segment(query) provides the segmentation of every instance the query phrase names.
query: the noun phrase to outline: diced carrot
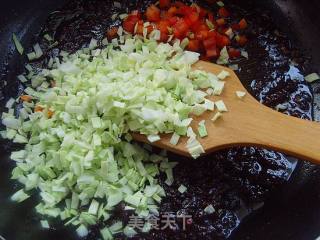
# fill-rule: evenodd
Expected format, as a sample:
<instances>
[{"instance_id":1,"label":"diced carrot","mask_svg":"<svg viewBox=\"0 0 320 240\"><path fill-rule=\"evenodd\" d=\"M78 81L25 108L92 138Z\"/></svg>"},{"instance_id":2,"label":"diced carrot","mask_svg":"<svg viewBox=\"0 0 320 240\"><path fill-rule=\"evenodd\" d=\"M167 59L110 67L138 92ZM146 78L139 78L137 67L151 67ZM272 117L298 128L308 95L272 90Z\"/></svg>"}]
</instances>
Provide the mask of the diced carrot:
<instances>
[{"instance_id":1,"label":"diced carrot","mask_svg":"<svg viewBox=\"0 0 320 240\"><path fill-rule=\"evenodd\" d=\"M25 102L30 102L32 99L32 97L28 95L24 95L20 96L20 99Z\"/></svg>"},{"instance_id":2,"label":"diced carrot","mask_svg":"<svg viewBox=\"0 0 320 240\"><path fill-rule=\"evenodd\" d=\"M38 105L36 105L34 109L34 112L41 112L45 109L44 108Z\"/></svg>"},{"instance_id":3,"label":"diced carrot","mask_svg":"<svg viewBox=\"0 0 320 240\"><path fill-rule=\"evenodd\" d=\"M110 41L111 40L117 36L118 28L119 27L114 27L110 28L107 32L107 37Z\"/></svg>"},{"instance_id":4,"label":"diced carrot","mask_svg":"<svg viewBox=\"0 0 320 240\"><path fill-rule=\"evenodd\" d=\"M49 118L53 118L51 117L55 114L54 113L53 111L49 109L47 112L48 119Z\"/></svg>"}]
</instances>

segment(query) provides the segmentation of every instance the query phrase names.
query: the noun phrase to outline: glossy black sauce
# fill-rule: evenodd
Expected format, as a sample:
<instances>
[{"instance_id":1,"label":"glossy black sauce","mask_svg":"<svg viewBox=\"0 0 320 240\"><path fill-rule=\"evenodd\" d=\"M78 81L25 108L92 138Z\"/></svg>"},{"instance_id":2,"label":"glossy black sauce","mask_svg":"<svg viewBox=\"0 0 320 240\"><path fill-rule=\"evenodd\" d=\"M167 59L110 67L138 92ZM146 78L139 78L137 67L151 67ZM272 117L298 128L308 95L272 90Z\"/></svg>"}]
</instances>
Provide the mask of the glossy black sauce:
<instances>
[{"instance_id":1,"label":"glossy black sauce","mask_svg":"<svg viewBox=\"0 0 320 240\"><path fill-rule=\"evenodd\" d=\"M289 178L296 165L295 161L290 160L282 154L270 151L247 147L222 151L201 159L193 160L186 159L171 155L170 159L181 162L174 171L175 182L170 188L165 184L163 175L160 180L168 195L160 205L160 214L168 212L192 215L192 221L188 222L186 230L182 230L181 221L177 221L177 229L167 229L160 231L152 231L148 234L139 234L133 239L223 239L228 237L234 229L238 227L243 218L262 206L266 199L272 196L273 191L280 188ZM249 54L249 60L243 59L235 61L241 67L237 73L253 95L263 103L274 108L281 104L284 113L311 120L312 104L312 94L303 79L299 69L303 69L305 63L299 52L295 50L287 37L279 32L269 17L258 10L254 10L254 1L249 1L243 8L228 2L227 7L232 10L235 19L239 19L245 16L251 26L247 31L250 41L246 49ZM42 47L47 52L46 57L32 64L36 66L45 66L49 56L57 56L59 49L71 52L87 45L92 37L100 40L104 37L106 29L111 25L119 25L119 20L111 21L112 14L146 6L147 1L124 1L122 10L114 8L111 1L85 0L78 1L71 0L66 6L50 15L42 34L49 33L60 43L56 48L48 49L49 44L40 37L39 41ZM132 212L124 211L121 205L117 209L115 215L108 223L117 220L128 222ZM214 205L215 211L212 215L205 214L203 209L210 204ZM99 235L97 225L90 234L87 239L96 239ZM177 191L180 184L184 184L188 189L186 193L182 194ZM119 239L125 238L120 235Z\"/></svg>"}]
</instances>

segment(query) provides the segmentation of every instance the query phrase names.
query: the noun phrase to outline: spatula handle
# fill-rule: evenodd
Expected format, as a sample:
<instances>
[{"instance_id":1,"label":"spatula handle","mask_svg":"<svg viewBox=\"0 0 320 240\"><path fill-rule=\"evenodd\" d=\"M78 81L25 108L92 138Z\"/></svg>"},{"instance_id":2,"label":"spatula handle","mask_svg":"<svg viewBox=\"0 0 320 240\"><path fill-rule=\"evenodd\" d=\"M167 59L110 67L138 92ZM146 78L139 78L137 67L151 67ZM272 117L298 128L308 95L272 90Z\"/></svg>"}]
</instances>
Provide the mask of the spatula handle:
<instances>
[{"instance_id":1,"label":"spatula handle","mask_svg":"<svg viewBox=\"0 0 320 240\"><path fill-rule=\"evenodd\" d=\"M256 130L256 134L251 135L251 140L254 145L260 146L282 152L300 159L307 160L320 165L320 123L301 119L286 115L265 107L264 111L260 111L254 117L255 121L251 124L253 134Z\"/></svg>"}]
</instances>

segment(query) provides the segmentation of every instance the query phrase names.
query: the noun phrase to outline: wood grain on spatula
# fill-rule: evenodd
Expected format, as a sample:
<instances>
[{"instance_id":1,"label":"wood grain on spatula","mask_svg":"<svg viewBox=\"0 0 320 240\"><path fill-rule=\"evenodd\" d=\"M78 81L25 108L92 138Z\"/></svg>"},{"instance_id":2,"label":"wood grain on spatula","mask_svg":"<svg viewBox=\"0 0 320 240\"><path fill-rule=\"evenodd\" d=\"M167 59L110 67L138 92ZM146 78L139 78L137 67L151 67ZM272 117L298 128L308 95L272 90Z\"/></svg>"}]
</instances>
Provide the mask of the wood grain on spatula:
<instances>
[{"instance_id":1,"label":"wood grain on spatula","mask_svg":"<svg viewBox=\"0 0 320 240\"><path fill-rule=\"evenodd\" d=\"M202 61L200 61L193 65L193 69L198 69L213 73L217 75L223 70L229 71L230 76L225 79L226 84L222 94L219 96L212 96L208 98L214 101L223 100L228 109L221 118L214 122L211 121L215 112L208 111L198 117L192 116L194 120L191 125L195 132L197 132L198 124L201 120L206 120L206 127L208 132L208 136L204 138L198 138L205 151L206 154L225 148L237 146L257 146L275 150L306 160L316 163L320 163L320 124L315 122L300 119L280 113L265 106L260 103L249 94L242 99L237 98L235 91L243 91L247 92L233 70L222 66ZM170 144L171 134L163 134L160 141L152 143L152 145L168 150L181 155L190 156L186 147L187 137L182 137L177 145ZM134 133L132 137L136 140L148 143L147 136Z\"/></svg>"}]
</instances>

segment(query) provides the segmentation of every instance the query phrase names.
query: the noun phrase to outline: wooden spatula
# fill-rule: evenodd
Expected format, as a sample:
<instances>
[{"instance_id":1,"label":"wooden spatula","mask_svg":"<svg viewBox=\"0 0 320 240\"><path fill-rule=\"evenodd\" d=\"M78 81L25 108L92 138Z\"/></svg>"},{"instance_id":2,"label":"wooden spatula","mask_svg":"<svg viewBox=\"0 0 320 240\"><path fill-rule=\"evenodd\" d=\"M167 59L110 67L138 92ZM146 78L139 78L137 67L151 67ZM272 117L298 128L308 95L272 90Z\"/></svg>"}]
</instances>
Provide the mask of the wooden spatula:
<instances>
[{"instance_id":1,"label":"wooden spatula","mask_svg":"<svg viewBox=\"0 0 320 240\"><path fill-rule=\"evenodd\" d=\"M235 93L237 91L243 91L247 92L236 75L231 69L207 62L200 61L193 65L193 69L199 69L216 74L218 74L223 70L230 72L230 77L226 78L226 82L224 90L221 96L215 96L210 99L214 101L222 99L229 110L221 118L214 122L211 121L214 114L213 112L206 112L199 117L195 117L191 125L196 133L199 121L206 120L206 127L208 132L208 136L199 140L207 154L220 149L237 146L257 146L275 150L280 152L316 163L320 163L320 124L318 123L291 117L271 109L261 104L248 93L242 100L238 98ZM174 146L169 143L172 134L161 135L161 140L151 144L181 155L190 156L186 148L187 137L181 138L178 144ZM147 138L143 135L137 134L133 134L133 138L138 141L148 142Z\"/></svg>"}]
</instances>

